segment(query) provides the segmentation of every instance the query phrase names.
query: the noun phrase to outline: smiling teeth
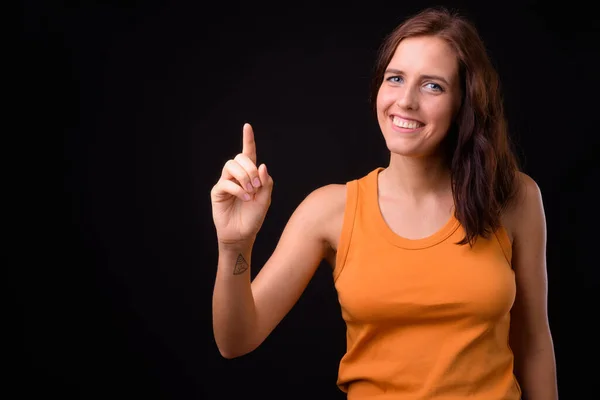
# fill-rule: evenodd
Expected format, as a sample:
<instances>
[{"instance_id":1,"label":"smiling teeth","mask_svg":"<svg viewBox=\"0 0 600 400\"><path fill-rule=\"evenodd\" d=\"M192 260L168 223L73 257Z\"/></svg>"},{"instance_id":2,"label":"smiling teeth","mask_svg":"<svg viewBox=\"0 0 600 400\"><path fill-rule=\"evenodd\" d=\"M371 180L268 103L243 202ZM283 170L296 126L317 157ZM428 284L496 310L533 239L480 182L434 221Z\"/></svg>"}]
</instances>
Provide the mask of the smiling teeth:
<instances>
[{"instance_id":1,"label":"smiling teeth","mask_svg":"<svg viewBox=\"0 0 600 400\"><path fill-rule=\"evenodd\" d=\"M394 115L393 122L394 125L402 128L413 129L420 127L422 124L418 122L414 121L408 121L395 116Z\"/></svg>"}]
</instances>

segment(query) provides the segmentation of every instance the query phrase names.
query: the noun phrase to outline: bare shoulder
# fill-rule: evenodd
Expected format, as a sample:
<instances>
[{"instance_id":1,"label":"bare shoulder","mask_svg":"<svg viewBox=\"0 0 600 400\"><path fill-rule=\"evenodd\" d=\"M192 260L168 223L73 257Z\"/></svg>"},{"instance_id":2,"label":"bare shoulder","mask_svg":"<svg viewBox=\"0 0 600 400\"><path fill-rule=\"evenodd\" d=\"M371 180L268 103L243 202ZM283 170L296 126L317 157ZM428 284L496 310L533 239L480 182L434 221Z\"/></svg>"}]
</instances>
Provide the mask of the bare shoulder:
<instances>
[{"instance_id":1,"label":"bare shoulder","mask_svg":"<svg viewBox=\"0 0 600 400\"><path fill-rule=\"evenodd\" d=\"M541 189L535 180L530 176L523 172L519 172L516 177L517 185L517 189L515 197L511 202L502 219L503 224L507 230L512 242L518 238L519 234L528 228L545 229L545 217Z\"/></svg>"},{"instance_id":2,"label":"bare shoulder","mask_svg":"<svg viewBox=\"0 0 600 400\"><path fill-rule=\"evenodd\" d=\"M302 202L301 207L305 208L306 214L311 215L315 223L322 224L322 226L327 226L341 216L343 217L346 201L346 184L329 184L320 187L312 191Z\"/></svg>"},{"instance_id":3,"label":"bare shoulder","mask_svg":"<svg viewBox=\"0 0 600 400\"><path fill-rule=\"evenodd\" d=\"M315 214L327 214L336 210L343 209L345 205L346 195L346 184L329 184L320 187L312 191L306 198L303 203L306 203L306 206L314 209Z\"/></svg>"},{"instance_id":4,"label":"bare shoulder","mask_svg":"<svg viewBox=\"0 0 600 400\"><path fill-rule=\"evenodd\" d=\"M345 184L330 184L320 187L311 192L305 199L302 204L305 209L307 215L311 216L312 222L320 237L325 243L327 251L325 258L333 268L335 265L335 257L342 229L346 202L346 196L347 188Z\"/></svg>"}]
</instances>

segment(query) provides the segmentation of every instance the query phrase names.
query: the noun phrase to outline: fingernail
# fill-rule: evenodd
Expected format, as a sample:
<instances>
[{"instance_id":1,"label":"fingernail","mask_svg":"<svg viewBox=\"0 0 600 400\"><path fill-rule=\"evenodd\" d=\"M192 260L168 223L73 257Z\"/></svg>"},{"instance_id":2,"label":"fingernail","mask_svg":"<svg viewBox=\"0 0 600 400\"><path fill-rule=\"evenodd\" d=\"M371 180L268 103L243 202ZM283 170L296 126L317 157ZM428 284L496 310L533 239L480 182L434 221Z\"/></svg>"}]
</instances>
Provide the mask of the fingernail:
<instances>
[{"instance_id":1,"label":"fingernail","mask_svg":"<svg viewBox=\"0 0 600 400\"><path fill-rule=\"evenodd\" d=\"M254 187L258 188L259 187L261 186L261 182L260 182L259 178L254 178L253 183Z\"/></svg>"},{"instance_id":2,"label":"fingernail","mask_svg":"<svg viewBox=\"0 0 600 400\"><path fill-rule=\"evenodd\" d=\"M247 186L247 191L249 192L253 192L254 190L254 188L252 184L250 183L248 183Z\"/></svg>"},{"instance_id":3,"label":"fingernail","mask_svg":"<svg viewBox=\"0 0 600 400\"><path fill-rule=\"evenodd\" d=\"M243 195L243 197L245 201L249 201L250 199L250 195L246 193Z\"/></svg>"}]
</instances>

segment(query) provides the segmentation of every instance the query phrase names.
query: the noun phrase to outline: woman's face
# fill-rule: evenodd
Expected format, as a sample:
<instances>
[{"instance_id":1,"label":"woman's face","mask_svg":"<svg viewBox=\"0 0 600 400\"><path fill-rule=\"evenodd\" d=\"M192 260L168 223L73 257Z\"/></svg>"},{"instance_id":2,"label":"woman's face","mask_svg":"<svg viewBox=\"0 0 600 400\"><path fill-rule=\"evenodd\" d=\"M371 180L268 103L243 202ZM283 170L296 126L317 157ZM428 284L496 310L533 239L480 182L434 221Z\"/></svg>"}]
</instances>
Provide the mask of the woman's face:
<instances>
[{"instance_id":1,"label":"woman's face","mask_svg":"<svg viewBox=\"0 0 600 400\"><path fill-rule=\"evenodd\" d=\"M434 36L410 37L401 41L387 67L378 93L376 105L378 121L388 148L392 153L413 157L427 156L436 153L440 143L447 133L460 105L461 98L459 78L458 60L453 50L444 40Z\"/></svg>"}]
</instances>

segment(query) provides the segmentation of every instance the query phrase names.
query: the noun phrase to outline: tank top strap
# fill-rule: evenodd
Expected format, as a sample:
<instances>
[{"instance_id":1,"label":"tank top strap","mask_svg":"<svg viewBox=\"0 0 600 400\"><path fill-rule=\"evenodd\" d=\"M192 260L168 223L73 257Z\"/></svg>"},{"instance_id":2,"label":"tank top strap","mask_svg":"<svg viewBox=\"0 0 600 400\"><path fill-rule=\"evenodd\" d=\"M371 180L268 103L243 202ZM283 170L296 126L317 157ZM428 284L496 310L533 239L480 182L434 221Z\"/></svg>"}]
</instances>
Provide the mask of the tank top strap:
<instances>
[{"instance_id":1,"label":"tank top strap","mask_svg":"<svg viewBox=\"0 0 600 400\"><path fill-rule=\"evenodd\" d=\"M356 213L358 202L358 190L359 180L355 179L346 183L346 201L344 213L342 229L339 241L336 257L336 266L333 272L333 280L336 281L342 270L346 262L346 259L354 227L354 223L356 218Z\"/></svg>"}]
</instances>

